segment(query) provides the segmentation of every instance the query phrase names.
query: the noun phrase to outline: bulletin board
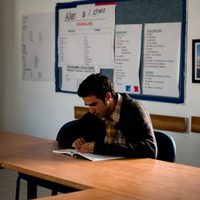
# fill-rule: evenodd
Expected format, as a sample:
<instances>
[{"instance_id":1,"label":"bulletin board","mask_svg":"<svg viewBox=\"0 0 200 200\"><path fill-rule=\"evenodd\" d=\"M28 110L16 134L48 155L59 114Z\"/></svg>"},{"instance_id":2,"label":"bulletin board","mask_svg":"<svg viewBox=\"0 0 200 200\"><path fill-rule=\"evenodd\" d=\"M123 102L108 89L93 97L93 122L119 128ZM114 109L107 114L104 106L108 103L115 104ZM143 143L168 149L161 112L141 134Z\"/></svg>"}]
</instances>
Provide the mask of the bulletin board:
<instances>
[{"instance_id":1,"label":"bulletin board","mask_svg":"<svg viewBox=\"0 0 200 200\"><path fill-rule=\"evenodd\" d=\"M112 65L108 64L104 68L100 68L99 72L108 76L113 80L115 89L120 93L125 92L134 98L144 100L165 102L174 103L184 103L185 56L186 20L186 0L115 0L90 0L86 1L81 1L65 3L57 3L56 8L56 28L55 32L56 36L55 45L55 68L56 92L76 93L76 90L72 90L68 87L63 87L65 81L71 77L67 75L66 68L60 65L62 59L70 62L71 57L79 59L78 54L79 48L76 53L74 46L72 48L73 52L65 48L61 48L61 42L65 47L67 40L67 36L61 36L61 21L62 13L66 11L68 14L64 17L73 19L73 14L78 9L82 10L88 7L96 5L108 7L108 5L115 5L113 17L112 13L112 9L107 17L114 18L114 30L113 55L109 54L114 61ZM96 54L101 58L109 47L107 48L98 44ZM77 86L81 82L81 78L77 77L76 82ZM126 61L132 59L132 65ZM76 66L76 68L80 71L80 66ZM76 73L79 77L83 73ZM73 32L73 28L67 31ZM66 52L69 52L70 56L66 55ZM129 58L125 57L129 54L131 55ZM71 68L68 66L69 73ZM122 51L124 55L120 55ZM107 19L110 24L112 23ZM87 42L87 38L84 40ZM84 68L84 64L81 67Z\"/></svg>"}]
</instances>

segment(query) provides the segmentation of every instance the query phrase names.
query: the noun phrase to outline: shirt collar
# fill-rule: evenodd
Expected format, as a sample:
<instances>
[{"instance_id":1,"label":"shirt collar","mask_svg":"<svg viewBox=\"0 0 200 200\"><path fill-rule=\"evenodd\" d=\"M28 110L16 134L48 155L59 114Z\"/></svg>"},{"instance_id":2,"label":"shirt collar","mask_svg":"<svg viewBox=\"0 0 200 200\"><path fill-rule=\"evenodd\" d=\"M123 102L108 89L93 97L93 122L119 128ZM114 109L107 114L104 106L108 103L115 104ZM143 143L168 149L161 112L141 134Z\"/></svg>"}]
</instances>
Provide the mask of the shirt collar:
<instances>
[{"instance_id":1,"label":"shirt collar","mask_svg":"<svg viewBox=\"0 0 200 200\"><path fill-rule=\"evenodd\" d=\"M122 98L123 98L118 92L117 97L117 102L114 110L111 114L110 117L115 123L115 124L119 122L121 108Z\"/></svg>"}]
</instances>

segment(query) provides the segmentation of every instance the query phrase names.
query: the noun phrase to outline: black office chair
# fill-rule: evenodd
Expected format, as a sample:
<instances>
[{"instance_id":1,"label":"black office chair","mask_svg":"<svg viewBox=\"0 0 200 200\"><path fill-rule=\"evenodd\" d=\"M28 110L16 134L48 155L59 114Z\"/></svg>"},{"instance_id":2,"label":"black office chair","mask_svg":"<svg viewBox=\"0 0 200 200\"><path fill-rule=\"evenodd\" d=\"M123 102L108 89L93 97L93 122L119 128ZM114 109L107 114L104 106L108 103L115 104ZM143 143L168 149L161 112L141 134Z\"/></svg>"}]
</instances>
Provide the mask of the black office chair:
<instances>
[{"instance_id":1,"label":"black office chair","mask_svg":"<svg viewBox=\"0 0 200 200\"><path fill-rule=\"evenodd\" d=\"M154 131L154 132L156 139L158 148L158 152L157 159L160 160L171 162L175 162L176 158L176 145L174 139L169 135L165 133L158 131Z\"/></svg>"},{"instance_id":2,"label":"black office chair","mask_svg":"<svg viewBox=\"0 0 200 200\"><path fill-rule=\"evenodd\" d=\"M70 135L77 131L77 132L81 131L79 130L77 124L79 120L77 119L70 121L63 125L60 129L57 135L56 140L58 142L59 146L63 148L67 148L68 144L69 145L67 141L68 141L68 134Z\"/></svg>"},{"instance_id":3,"label":"black office chair","mask_svg":"<svg viewBox=\"0 0 200 200\"><path fill-rule=\"evenodd\" d=\"M16 183L16 190L15 199L18 200L19 200L20 190L20 183L21 179L27 181L27 199L33 199L37 198L37 186L40 186L51 190L51 195L57 195L58 192L65 193L78 191L78 189L73 188L66 186L42 179L28 175L22 173L18 173L18 175ZM60 140L60 134L61 132L63 136L66 129L70 129L77 121L78 120L73 120L69 122L68 122L61 127L61 129L60 129L56 139L58 142L58 137ZM61 139L63 139L62 137Z\"/></svg>"}]
</instances>

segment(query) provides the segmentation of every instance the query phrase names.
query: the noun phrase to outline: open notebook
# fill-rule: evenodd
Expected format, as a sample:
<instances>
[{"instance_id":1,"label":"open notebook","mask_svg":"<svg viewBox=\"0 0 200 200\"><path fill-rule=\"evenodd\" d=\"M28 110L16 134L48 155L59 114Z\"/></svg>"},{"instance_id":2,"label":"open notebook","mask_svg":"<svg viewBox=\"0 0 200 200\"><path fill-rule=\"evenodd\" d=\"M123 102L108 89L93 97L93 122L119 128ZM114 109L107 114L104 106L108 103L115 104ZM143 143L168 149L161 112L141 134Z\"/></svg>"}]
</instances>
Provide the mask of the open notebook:
<instances>
[{"instance_id":1,"label":"open notebook","mask_svg":"<svg viewBox=\"0 0 200 200\"><path fill-rule=\"evenodd\" d=\"M89 153L83 153L79 152L74 149L60 149L58 150L53 150L53 153L63 154L68 155L74 157L79 157L84 158L91 161L97 161L110 160L123 158L124 157L111 156L101 155Z\"/></svg>"}]
</instances>

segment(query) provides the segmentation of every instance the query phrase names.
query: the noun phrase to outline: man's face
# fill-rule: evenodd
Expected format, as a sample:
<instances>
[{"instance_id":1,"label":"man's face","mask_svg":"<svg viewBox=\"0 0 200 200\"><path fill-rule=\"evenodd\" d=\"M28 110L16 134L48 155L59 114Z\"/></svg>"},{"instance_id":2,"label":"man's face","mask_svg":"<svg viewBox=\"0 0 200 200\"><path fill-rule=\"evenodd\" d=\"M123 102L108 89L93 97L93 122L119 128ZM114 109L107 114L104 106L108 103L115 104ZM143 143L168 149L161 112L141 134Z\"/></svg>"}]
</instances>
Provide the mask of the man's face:
<instances>
[{"instance_id":1,"label":"man's face","mask_svg":"<svg viewBox=\"0 0 200 200\"><path fill-rule=\"evenodd\" d=\"M105 98L105 102L95 96L87 96L89 97L84 97L83 100L86 106L90 107L89 108L90 113L94 114L96 117L100 118L104 117L107 113L109 104L108 105L108 100L107 102Z\"/></svg>"}]
</instances>

